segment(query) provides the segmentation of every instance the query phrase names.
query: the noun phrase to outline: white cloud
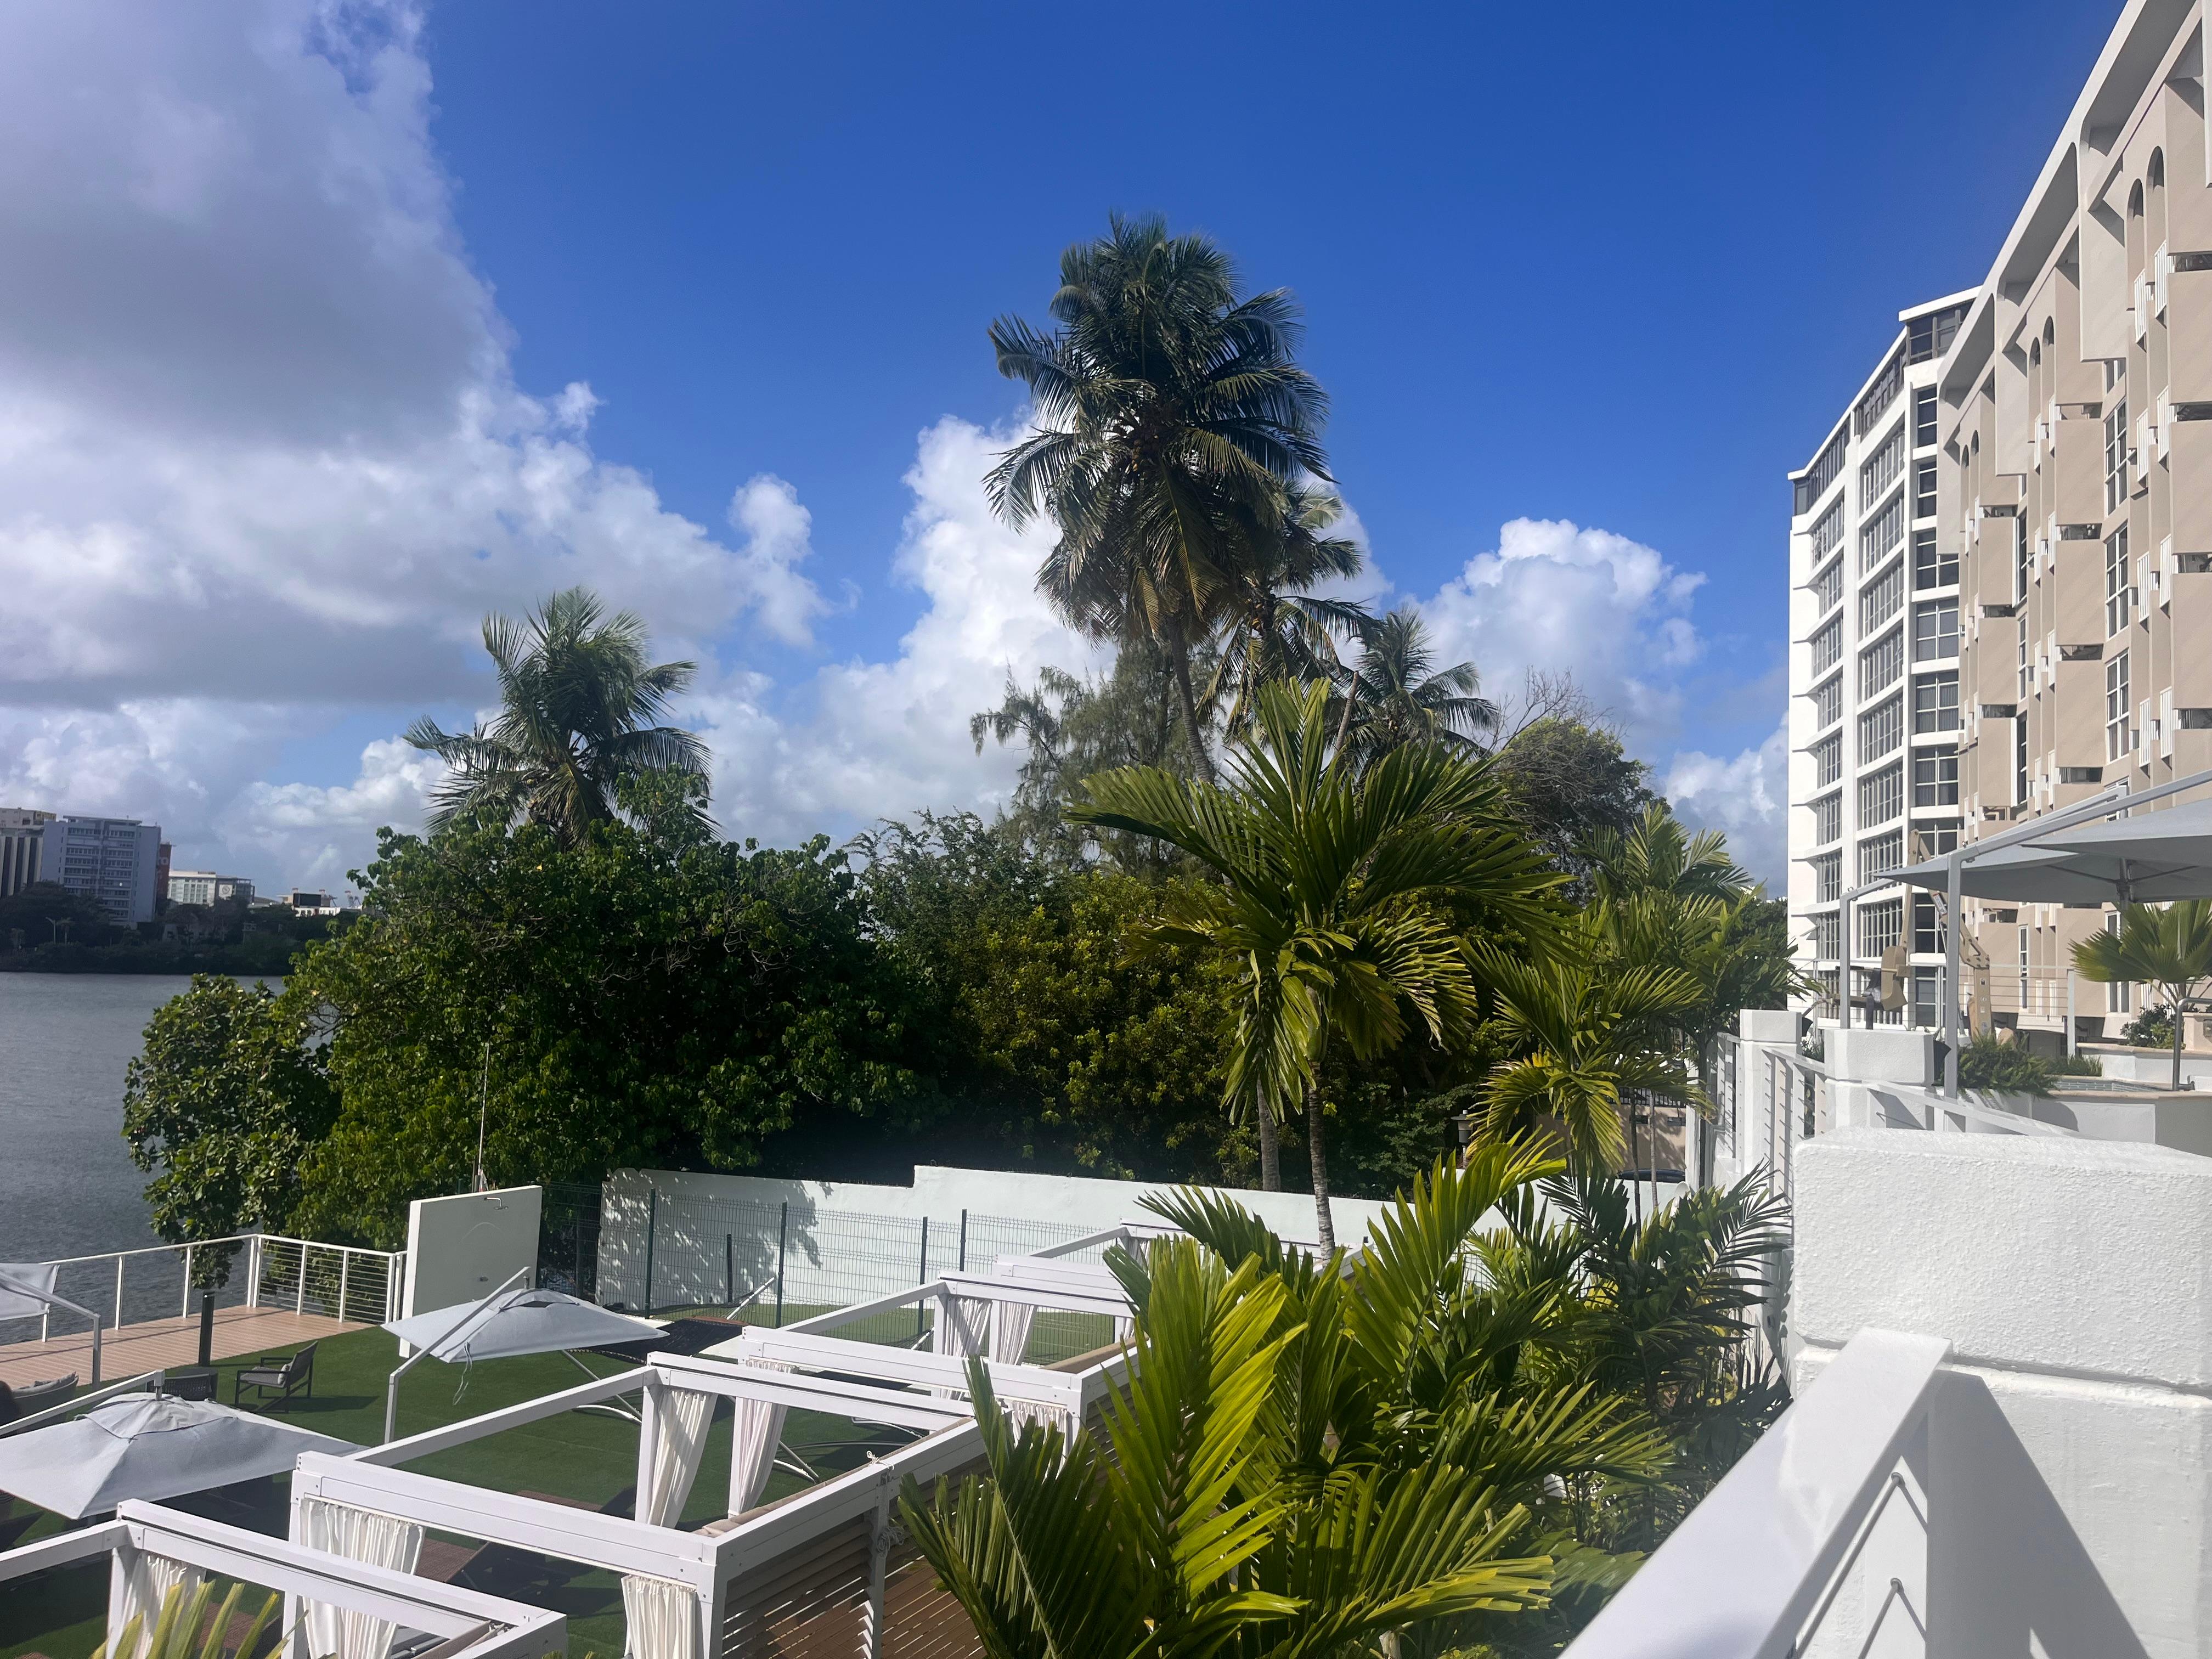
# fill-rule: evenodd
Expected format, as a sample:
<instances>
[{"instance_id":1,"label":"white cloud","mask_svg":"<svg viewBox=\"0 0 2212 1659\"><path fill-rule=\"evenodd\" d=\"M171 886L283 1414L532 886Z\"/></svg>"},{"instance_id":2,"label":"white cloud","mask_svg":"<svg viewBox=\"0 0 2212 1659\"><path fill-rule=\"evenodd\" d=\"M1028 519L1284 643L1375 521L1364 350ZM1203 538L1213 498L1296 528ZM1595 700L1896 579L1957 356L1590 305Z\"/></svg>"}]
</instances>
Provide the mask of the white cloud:
<instances>
[{"instance_id":1,"label":"white cloud","mask_svg":"<svg viewBox=\"0 0 2212 1659\"><path fill-rule=\"evenodd\" d=\"M1662 789L1686 823L1726 832L1735 859L1766 884L1771 896L1781 896L1787 891L1788 738L1786 720L1759 745L1725 759L1694 750L1678 750L1666 771Z\"/></svg>"}]
</instances>

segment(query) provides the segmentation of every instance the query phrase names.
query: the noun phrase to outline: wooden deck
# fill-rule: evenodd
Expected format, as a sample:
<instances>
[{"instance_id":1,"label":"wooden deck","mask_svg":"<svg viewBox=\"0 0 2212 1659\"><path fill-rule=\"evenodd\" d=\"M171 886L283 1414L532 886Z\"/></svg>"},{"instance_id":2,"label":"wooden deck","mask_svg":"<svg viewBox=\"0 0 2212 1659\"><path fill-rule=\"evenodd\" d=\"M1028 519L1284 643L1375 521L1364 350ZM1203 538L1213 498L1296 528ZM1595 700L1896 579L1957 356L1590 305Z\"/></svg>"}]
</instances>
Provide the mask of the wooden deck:
<instances>
[{"instance_id":1,"label":"wooden deck","mask_svg":"<svg viewBox=\"0 0 2212 1659\"><path fill-rule=\"evenodd\" d=\"M274 1308L219 1308L214 1322L212 1355L216 1361L293 1349L312 1341L363 1328L358 1323ZM192 1365L198 1364L199 1322L197 1316L137 1322L102 1334L101 1374L103 1382L118 1382L150 1370ZM91 1383L91 1332L88 1329L43 1340L0 1346L0 1381L15 1387L74 1372L82 1386Z\"/></svg>"}]
</instances>

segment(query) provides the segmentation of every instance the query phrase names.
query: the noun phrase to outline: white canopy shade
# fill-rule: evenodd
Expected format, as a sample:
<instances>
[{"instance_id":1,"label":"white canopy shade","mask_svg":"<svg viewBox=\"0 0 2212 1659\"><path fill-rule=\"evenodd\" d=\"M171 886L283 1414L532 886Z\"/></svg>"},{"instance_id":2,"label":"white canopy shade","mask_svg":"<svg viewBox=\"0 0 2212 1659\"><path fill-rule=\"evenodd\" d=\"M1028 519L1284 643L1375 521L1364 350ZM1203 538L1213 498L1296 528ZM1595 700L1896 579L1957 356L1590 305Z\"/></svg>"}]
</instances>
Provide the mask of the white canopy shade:
<instances>
[{"instance_id":1,"label":"white canopy shade","mask_svg":"<svg viewBox=\"0 0 2212 1659\"><path fill-rule=\"evenodd\" d=\"M1997 850L1964 864L1960 872L1962 896L2014 902L2087 904L2165 902L2212 895L2212 802L2200 802L2141 812L2126 819L2092 821ZM1942 891L1949 885L1949 860L1938 859L1893 872L1891 879Z\"/></svg>"},{"instance_id":2,"label":"white canopy shade","mask_svg":"<svg viewBox=\"0 0 2212 1659\"><path fill-rule=\"evenodd\" d=\"M562 1292L520 1287L494 1295L472 1310L454 1306L388 1322L382 1328L430 1357L452 1364L630 1343L656 1338L663 1333L665 1323L617 1314Z\"/></svg>"},{"instance_id":3,"label":"white canopy shade","mask_svg":"<svg viewBox=\"0 0 2212 1659\"><path fill-rule=\"evenodd\" d=\"M70 1519L112 1510L126 1498L156 1500L289 1471L301 1452L313 1450L343 1455L356 1449L350 1443L216 1404L135 1393L115 1396L84 1416L0 1440L0 1489Z\"/></svg>"},{"instance_id":4,"label":"white canopy shade","mask_svg":"<svg viewBox=\"0 0 2212 1659\"><path fill-rule=\"evenodd\" d=\"M0 1319L33 1317L46 1312L49 1304L45 1297L52 1292L58 1272L55 1263L0 1263Z\"/></svg>"}]
</instances>

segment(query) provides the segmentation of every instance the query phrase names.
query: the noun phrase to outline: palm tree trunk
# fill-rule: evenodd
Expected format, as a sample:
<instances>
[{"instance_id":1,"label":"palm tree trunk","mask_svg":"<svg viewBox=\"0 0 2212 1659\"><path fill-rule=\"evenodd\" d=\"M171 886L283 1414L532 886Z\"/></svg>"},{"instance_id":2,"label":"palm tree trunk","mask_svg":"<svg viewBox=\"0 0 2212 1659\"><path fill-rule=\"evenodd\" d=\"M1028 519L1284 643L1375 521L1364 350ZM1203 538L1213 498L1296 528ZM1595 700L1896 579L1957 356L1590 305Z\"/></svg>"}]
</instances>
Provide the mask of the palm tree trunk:
<instances>
[{"instance_id":1,"label":"palm tree trunk","mask_svg":"<svg viewBox=\"0 0 2212 1659\"><path fill-rule=\"evenodd\" d=\"M1269 1097L1263 1087L1255 1096L1262 1191L1281 1192L1280 1149L1279 1132Z\"/></svg>"},{"instance_id":2,"label":"palm tree trunk","mask_svg":"<svg viewBox=\"0 0 2212 1659\"><path fill-rule=\"evenodd\" d=\"M1199 777L1209 784L1218 781L1215 766L1200 721L1190 673L1188 654L1183 641L1177 638L1170 647L1170 668L1178 695L1186 732Z\"/></svg>"},{"instance_id":3,"label":"palm tree trunk","mask_svg":"<svg viewBox=\"0 0 2212 1659\"><path fill-rule=\"evenodd\" d=\"M1310 1168L1316 1209L1319 1242L1323 1252L1332 1251L1335 1247L1325 1151L1322 1118L1323 1109L1316 1081L1308 1079L1304 1091Z\"/></svg>"}]
</instances>

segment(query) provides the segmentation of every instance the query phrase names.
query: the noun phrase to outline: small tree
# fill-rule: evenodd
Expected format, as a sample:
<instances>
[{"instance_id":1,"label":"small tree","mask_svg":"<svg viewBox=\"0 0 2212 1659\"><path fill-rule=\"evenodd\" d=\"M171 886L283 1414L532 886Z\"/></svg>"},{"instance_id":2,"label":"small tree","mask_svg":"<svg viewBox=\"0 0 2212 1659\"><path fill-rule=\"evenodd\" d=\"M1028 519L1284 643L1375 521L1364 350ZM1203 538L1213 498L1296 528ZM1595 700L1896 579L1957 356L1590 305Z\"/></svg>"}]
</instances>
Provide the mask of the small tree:
<instances>
[{"instance_id":1,"label":"small tree","mask_svg":"<svg viewBox=\"0 0 2212 1659\"><path fill-rule=\"evenodd\" d=\"M2075 967L2085 977L2095 981L2151 983L2159 986L2172 1014L2172 1088L2180 1089L2184 1004L2203 981L2212 977L2212 901L2200 898L2180 901L2162 908L2137 904L2127 907L2118 932L2100 932L2073 946Z\"/></svg>"}]
</instances>

